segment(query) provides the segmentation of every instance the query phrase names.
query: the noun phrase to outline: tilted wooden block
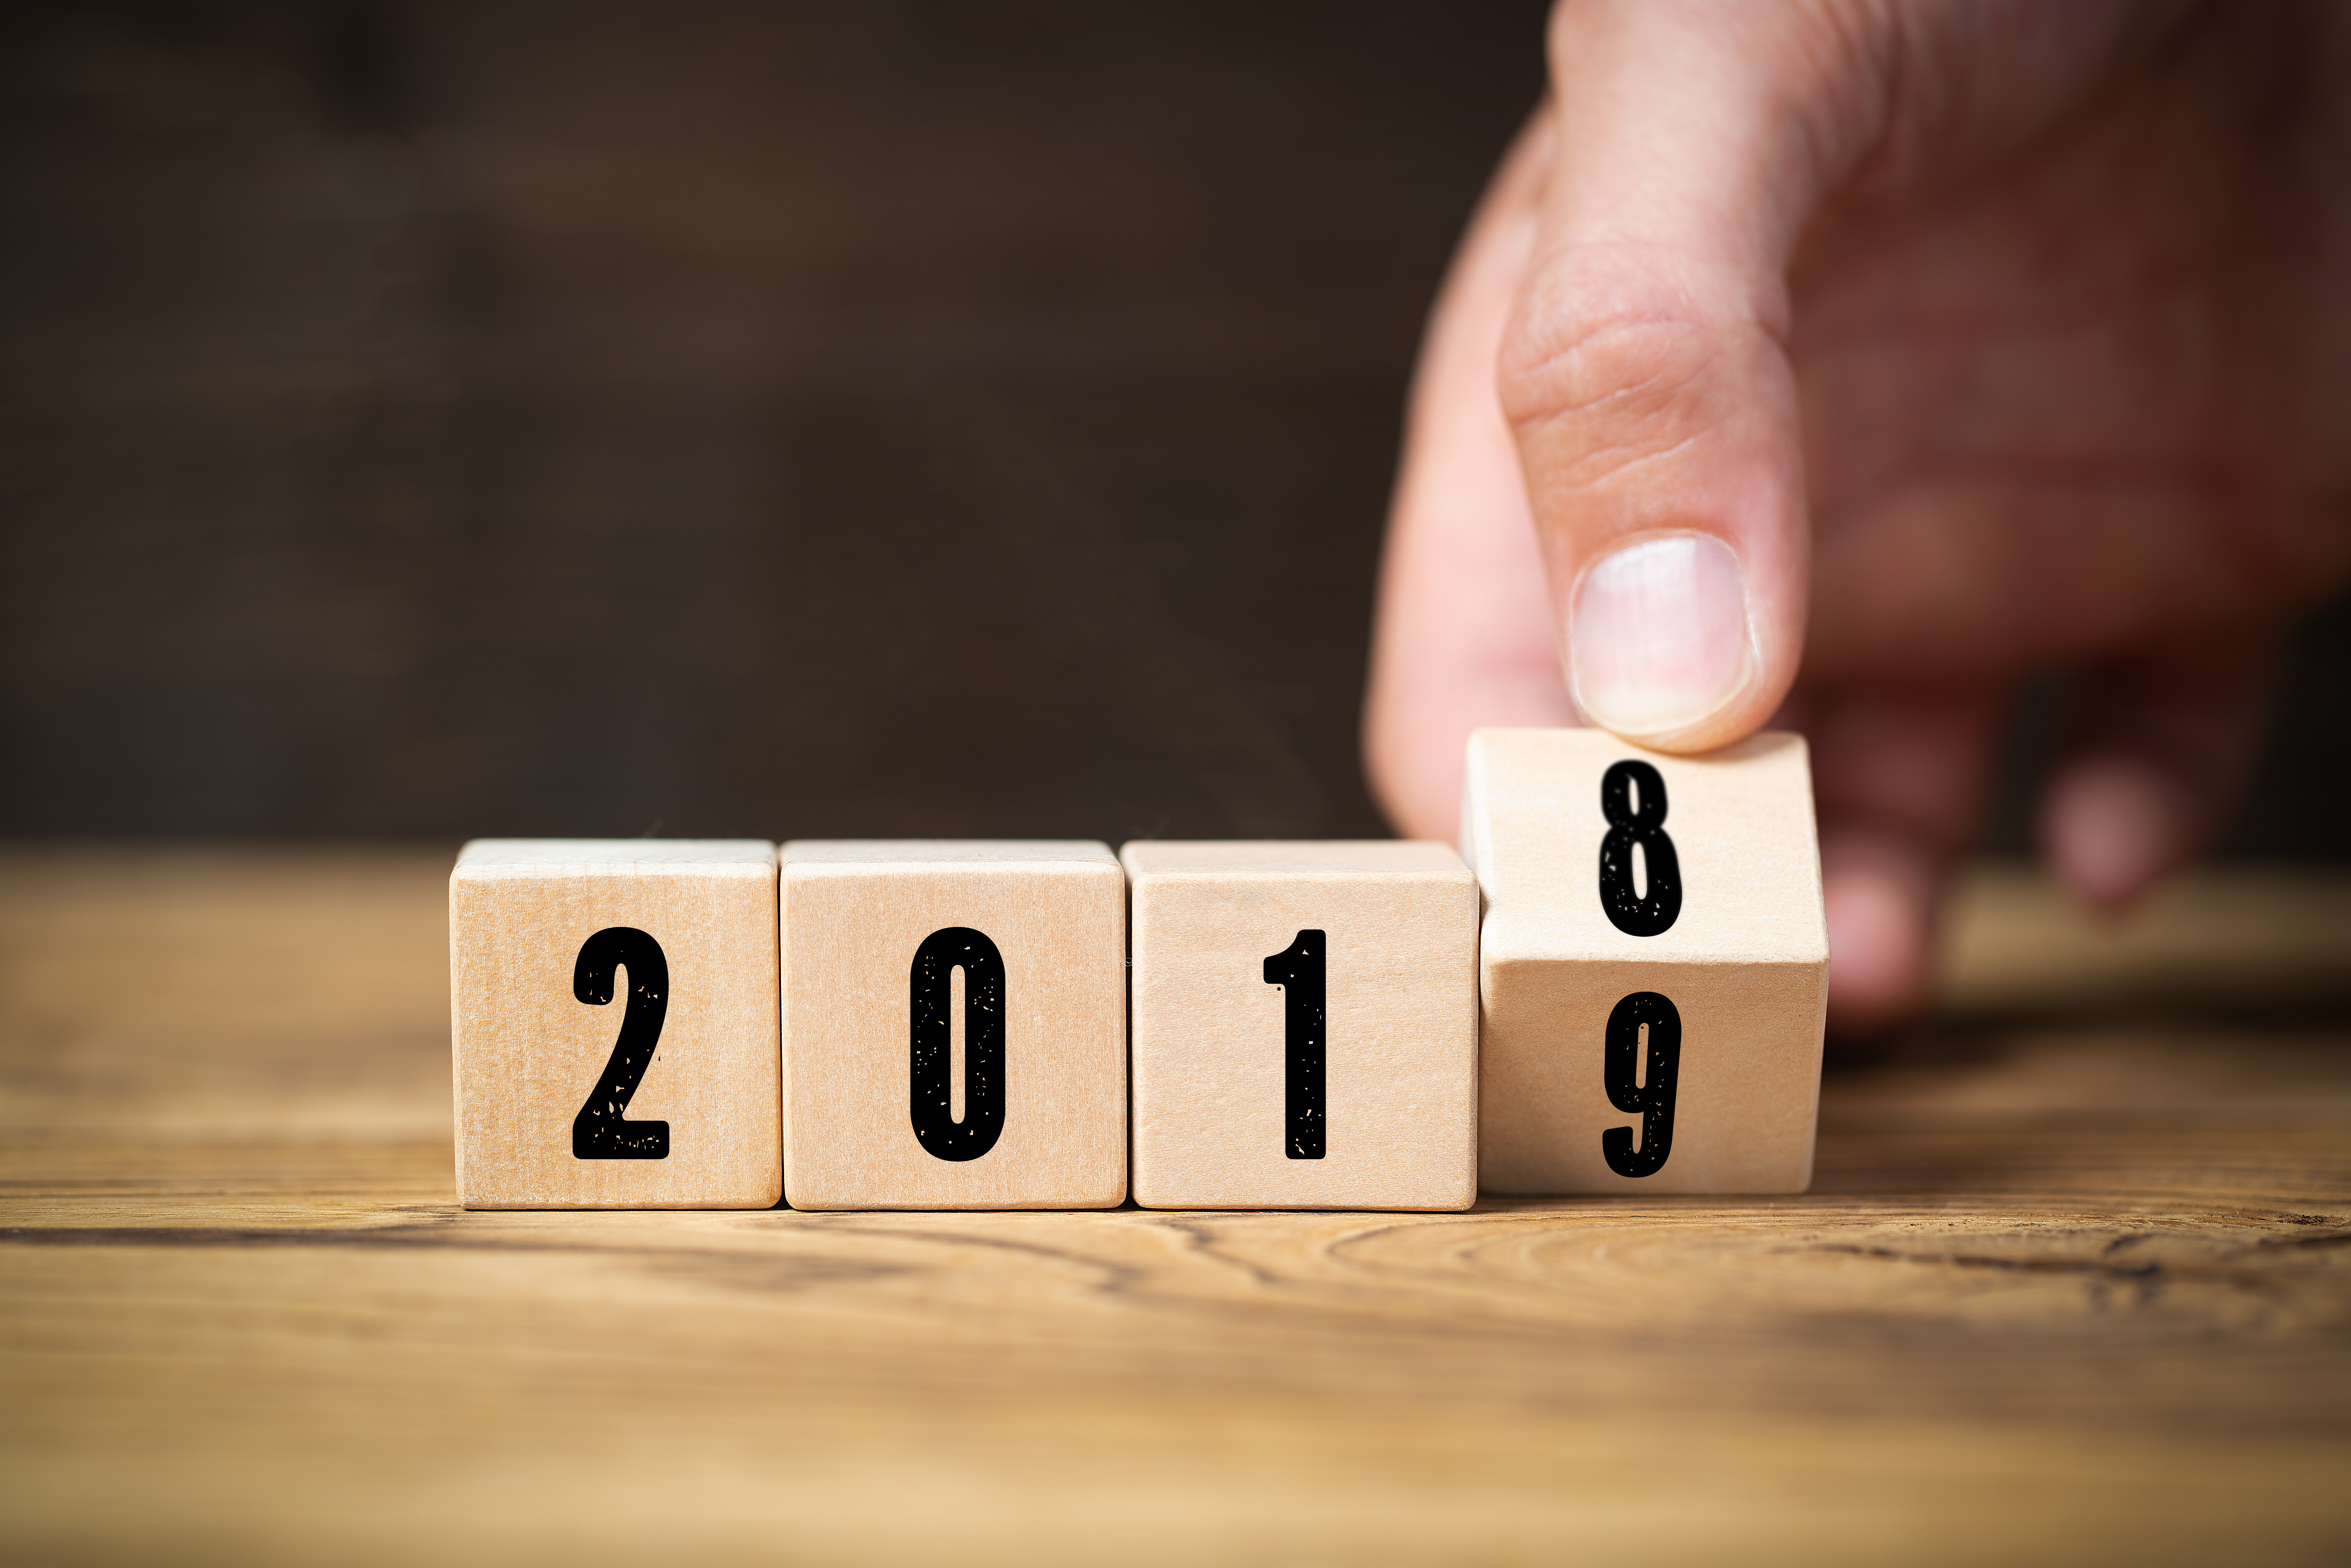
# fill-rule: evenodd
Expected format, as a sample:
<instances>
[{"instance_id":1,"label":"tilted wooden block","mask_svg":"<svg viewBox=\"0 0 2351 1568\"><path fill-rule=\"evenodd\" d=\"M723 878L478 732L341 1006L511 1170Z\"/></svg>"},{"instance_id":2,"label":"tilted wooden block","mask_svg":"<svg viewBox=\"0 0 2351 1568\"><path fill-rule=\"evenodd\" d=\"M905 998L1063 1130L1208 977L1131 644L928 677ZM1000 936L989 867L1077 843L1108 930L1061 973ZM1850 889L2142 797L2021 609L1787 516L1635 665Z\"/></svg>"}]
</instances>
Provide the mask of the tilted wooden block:
<instances>
[{"instance_id":1,"label":"tilted wooden block","mask_svg":"<svg viewBox=\"0 0 2351 1568\"><path fill-rule=\"evenodd\" d=\"M1651 754L1597 729L1480 730L1469 739L1463 847L1486 896L1479 968L1483 1005L1480 1185L1497 1193L1801 1192L1811 1181L1828 959L1806 747L1797 735L1764 734L1703 758Z\"/></svg>"},{"instance_id":2,"label":"tilted wooden block","mask_svg":"<svg viewBox=\"0 0 2351 1568\"><path fill-rule=\"evenodd\" d=\"M772 1207L781 1194L775 846L764 841L478 840L464 847L449 883L458 1198L466 1208Z\"/></svg>"},{"instance_id":3,"label":"tilted wooden block","mask_svg":"<svg viewBox=\"0 0 2351 1568\"><path fill-rule=\"evenodd\" d=\"M793 841L781 852L781 919L786 1195L793 1207L814 1209L1097 1207L1118 1206L1126 1197L1125 883L1115 857L1101 842Z\"/></svg>"},{"instance_id":4,"label":"tilted wooden block","mask_svg":"<svg viewBox=\"0 0 2351 1568\"><path fill-rule=\"evenodd\" d=\"M1133 901L1132 1024L1134 1197L1149 1207L1330 1207L1441 1210L1468 1208L1476 1199L1478 888L1449 846L1420 842L1136 842L1123 848Z\"/></svg>"}]
</instances>

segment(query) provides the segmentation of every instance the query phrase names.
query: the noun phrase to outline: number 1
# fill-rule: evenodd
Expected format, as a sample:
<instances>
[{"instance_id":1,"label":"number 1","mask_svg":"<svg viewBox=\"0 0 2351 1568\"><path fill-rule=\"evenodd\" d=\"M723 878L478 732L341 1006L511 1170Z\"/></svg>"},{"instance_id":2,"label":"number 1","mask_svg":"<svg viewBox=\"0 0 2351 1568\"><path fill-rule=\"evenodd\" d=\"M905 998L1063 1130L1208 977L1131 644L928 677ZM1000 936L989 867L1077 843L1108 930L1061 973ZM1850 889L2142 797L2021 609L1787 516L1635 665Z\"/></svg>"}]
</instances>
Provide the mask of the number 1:
<instances>
[{"instance_id":1,"label":"number 1","mask_svg":"<svg viewBox=\"0 0 2351 1568\"><path fill-rule=\"evenodd\" d=\"M1286 1072L1286 1154L1291 1159L1324 1158L1326 1040L1325 932L1320 929L1300 930L1290 947L1263 960L1263 981L1283 988Z\"/></svg>"}]
</instances>

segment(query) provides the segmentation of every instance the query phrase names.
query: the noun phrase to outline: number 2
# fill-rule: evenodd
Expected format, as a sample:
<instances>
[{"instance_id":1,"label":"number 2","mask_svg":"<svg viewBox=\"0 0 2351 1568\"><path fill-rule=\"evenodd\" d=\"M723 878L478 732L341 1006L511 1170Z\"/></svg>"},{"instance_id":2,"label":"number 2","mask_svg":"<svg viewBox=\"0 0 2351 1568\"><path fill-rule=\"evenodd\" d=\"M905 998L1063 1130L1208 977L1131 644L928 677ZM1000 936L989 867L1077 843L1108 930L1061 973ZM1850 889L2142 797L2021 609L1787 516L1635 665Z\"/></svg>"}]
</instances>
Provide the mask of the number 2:
<instances>
[{"instance_id":1,"label":"number 2","mask_svg":"<svg viewBox=\"0 0 2351 1568\"><path fill-rule=\"evenodd\" d=\"M619 1035L597 1083L572 1123L572 1154L578 1159L664 1159L670 1154L670 1126L666 1121L626 1121L624 1113L654 1053L665 1016L668 977L665 957L657 941L643 930L611 926L597 932L582 944L575 963L574 995L580 1003L603 1007L611 1002L617 968L626 967L631 984Z\"/></svg>"},{"instance_id":2,"label":"number 2","mask_svg":"<svg viewBox=\"0 0 2351 1568\"><path fill-rule=\"evenodd\" d=\"M1263 960L1263 981L1282 988L1284 998L1286 1154L1291 1159L1324 1158L1326 1049L1326 935L1322 929L1300 930L1290 947Z\"/></svg>"},{"instance_id":3,"label":"number 2","mask_svg":"<svg viewBox=\"0 0 2351 1568\"><path fill-rule=\"evenodd\" d=\"M1602 1135L1603 1155L1612 1171L1631 1179L1653 1175L1664 1166L1670 1152L1682 1029L1678 1012L1672 1000L1658 993L1645 991L1629 994L1615 1004L1605 1024L1604 1072L1607 1096L1618 1111L1642 1116L1637 1150L1634 1145L1635 1129L1624 1126L1604 1129ZM1646 1026L1646 1052L1642 1036Z\"/></svg>"},{"instance_id":4,"label":"number 2","mask_svg":"<svg viewBox=\"0 0 2351 1568\"><path fill-rule=\"evenodd\" d=\"M1621 760L1605 770L1601 784L1601 809L1610 826L1599 849L1599 895L1604 913L1620 931L1637 937L1662 935L1674 925L1680 910L1682 892L1676 849L1663 827L1668 807L1664 780L1655 767L1645 761ZM1635 894L1630 852L1636 843L1642 850L1646 883L1646 895ZM1630 800L1635 786L1639 793L1637 811Z\"/></svg>"}]
</instances>

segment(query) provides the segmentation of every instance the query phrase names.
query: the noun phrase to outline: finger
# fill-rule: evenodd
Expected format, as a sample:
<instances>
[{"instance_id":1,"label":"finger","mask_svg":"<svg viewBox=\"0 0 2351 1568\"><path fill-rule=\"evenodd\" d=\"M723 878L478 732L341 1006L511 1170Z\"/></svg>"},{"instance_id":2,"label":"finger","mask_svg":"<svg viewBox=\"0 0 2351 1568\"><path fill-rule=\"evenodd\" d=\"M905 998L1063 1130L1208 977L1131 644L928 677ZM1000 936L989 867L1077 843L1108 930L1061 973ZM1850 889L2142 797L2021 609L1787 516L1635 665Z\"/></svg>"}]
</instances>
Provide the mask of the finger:
<instances>
[{"instance_id":1,"label":"finger","mask_svg":"<svg viewBox=\"0 0 2351 1568\"><path fill-rule=\"evenodd\" d=\"M2194 630L2218 631L2324 595L2351 574L2342 460L2351 406L2343 393L2342 255L2300 240L2308 214L2333 211L2340 179L2314 171L2351 166L2351 115L2323 133L2293 119L2295 83L2351 68L2351 28L2304 30L2271 7L2203 6L2187 20L2150 5L2121 18L2106 54L2061 46L2045 52L2085 79L2122 64L2096 107L1996 174L1927 199L1833 213L1803 246L1794 355L1802 371L1815 539L1806 670L1823 678L1924 681L2088 662ZM2042 6L2060 21L2096 7Z\"/></svg>"},{"instance_id":2,"label":"finger","mask_svg":"<svg viewBox=\"0 0 2351 1568\"><path fill-rule=\"evenodd\" d=\"M1575 722L1559 664L1542 570L1515 449L1495 395L1493 368L1502 326L1523 279L1549 141L1548 128L1539 114L1507 155L1467 235L1431 317L1409 408L1403 456L1383 560L1364 717L1365 761L1374 793L1396 830L1409 837L1451 840L1457 831L1466 739L1482 726L1560 726Z\"/></svg>"},{"instance_id":3,"label":"finger","mask_svg":"<svg viewBox=\"0 0 2351 1568\"><path fill-rule=\"evenodd\" d=\"M1809 552L1797 403L1788 354L1788 263L1799 237L1830 193L1855 182L1877 193L1995 151L2051 119L2132 29L2120 5L2048 7L1968 5L1755 6L1729 0L1660 0L1637 5L1564 0L1554 16L1551 50L1559 134L1528 283L1504 339L1499 368L1502 405L1519 443L1576 702L1591 721L1654 746L1693 750L1727 743L1763 724L1791 685L1803 641Z\"/></svg>"},{"instance_id":4,"label":"finger","mask_svg":"<svg viewBox=\"0 0 2351 1568\"><path fill-rule=\"evenodd\" d=\"M1794 232L1820 194L1823 174L1782 120L1758 37L1781 26L1751 8L1562 6L1554 16L1552 54L1559 134L1528 284L1506 332L1499 362L1500 401L1517 440L1554 600L1563 613L1563 652L1574 699L1590 721L1651 745L1691 750L1725 743L1758 727L1781 702L1795 672L1803 621L1807 559L1793 380L1782 345L1789 321L1784 271Z\"/></svg>"},{"instance_id":5,"label":"finger","mask_svg":"<svg viewBox=\"0 0 2351 1568\"><path fill-rule=\"evenodd\" d=\"M1908 1019L1925 1008L1932 974L1936 910L1951 865L1969 842L1980 810L1998 735L2000 695L1991 691L1801 693L1786 711L1811 743L1831 956L1829 1002L1831 1026L1844 1034L1876 1032Z\"/></svg>"},{"instance_id":6,"label":"finger","mask_svg":"<svg viewBox=\"0 0 2351 1568\"><path fill-rule=\"evenodd\" d=\"M1824 911L1831 956L1828 996L1828 1028L1840 1036L1880 1034L1922 1013L1929 995L1936 913L1947 869L1941 853L1909 835L1864 821L1839 825L1823 821L1822 845Z\"/></svg>"},{"instance_id":7,"label":"finger","mask_svg":"<svg viewBox=\"0 0 2351 1568\"><path fill-rule=\"evenodd\" d=\"M1823 515L1813 581L1816 602L1806 666L1826 677L1932 681L1997 672L2017 677L2036 666L2077 662L2192 629L2209 634L2317 601L2351 576L2351 533L2332 494L2274 482L2288 465L2252 464L2251 471L2188 486L2163 473L2130 471L2059 481L2046 472L2061 461L2026 434L1972 478L1931 477L1846 515ZM2200 438L2184 430L2173 450L2193 454ZM2029 410L2008 409L2001 417L2030 425Z\"/></svg>"},{"instance_id":8,"label":"finger","mask_svg":"<svg viewBox=\"0 0 2351 1568\"><path fill-rule=\"evenodd\" d=\"M2045 852L2070 890L2095 909L2121 908L2208 846L2221 830L2247 779L2260 742L2278 652L2274 636L2259 632L2178 643L2103 669L2094 675L2043 800L2039 829Z\"/></svg>"}]
</instances>

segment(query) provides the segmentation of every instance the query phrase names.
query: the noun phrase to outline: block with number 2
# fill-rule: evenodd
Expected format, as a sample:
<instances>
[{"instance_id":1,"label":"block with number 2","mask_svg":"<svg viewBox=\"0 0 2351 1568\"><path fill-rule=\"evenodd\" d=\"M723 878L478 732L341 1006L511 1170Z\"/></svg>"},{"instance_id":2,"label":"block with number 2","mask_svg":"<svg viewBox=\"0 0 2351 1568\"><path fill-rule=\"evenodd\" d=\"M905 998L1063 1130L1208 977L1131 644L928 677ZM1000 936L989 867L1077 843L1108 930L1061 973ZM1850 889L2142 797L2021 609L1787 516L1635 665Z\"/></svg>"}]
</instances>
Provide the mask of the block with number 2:
<instances>
[{"instance_id":1,"label":"block with number 2","mask_svg":"<svg viewBox=\"0 0 2351 1568\"><path fill-rule=\"evenodd\" d=\"M1463 848L1486 896L1479 967L1483 1017L1480 1184L1494 1193L1791 1193L1809 1186L1816 1115L1828 958L1807 752L1800 736L1768 733L1701 758L1650 753L1596 729L1477 731L1468 743Z\"/></svg>"},{"instance_id":2,"label":"block with number 2","mask_svg":"<svg viewBox=\"0 0 2351 1568\"><path fill-rule=\"evenodd\" d=\"M775 846L764 841L484 840L465 846L449 883L458 1198L469 1208L771 1207L780 1196Z\"/></svg>"},{"instance_id":3,"label":"block with number 2","mask_svg":"<svg viewBox=\"0 0 2351 1568\"><path fill-rule=\"evenodd\" d=\"M1476 1197L1478 890L1451 847L1422 842L1137 842L1121 852L1131 882L1134 1198L1153 1207L1338 1207L1440 1210L1468 1208Z\"/></svg>"}]
</instances>

